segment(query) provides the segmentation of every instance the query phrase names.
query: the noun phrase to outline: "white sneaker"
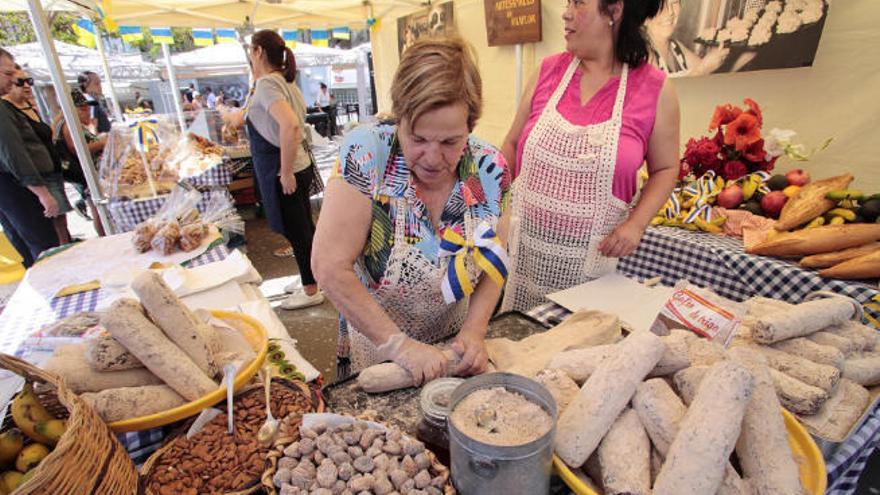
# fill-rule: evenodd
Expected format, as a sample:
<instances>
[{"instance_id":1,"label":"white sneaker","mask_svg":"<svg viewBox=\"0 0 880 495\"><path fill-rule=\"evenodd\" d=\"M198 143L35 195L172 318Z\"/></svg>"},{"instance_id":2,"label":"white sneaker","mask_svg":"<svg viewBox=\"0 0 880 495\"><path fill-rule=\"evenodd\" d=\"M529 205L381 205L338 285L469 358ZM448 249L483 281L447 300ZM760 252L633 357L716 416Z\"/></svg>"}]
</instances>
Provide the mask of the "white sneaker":
<instances>
[{"instance_id":1,"label":"white sneaker","mask_svg":"<svg viewBox=\"0 0 880 495\"><path fill-rule=\"evenodd\" d=\"M324 302L325 298L322 291L320 290L313 295L309 296L303 290L299 290L289 296L281 303L280 308L287 310L292 310L304 308L321 304Z\"/></svg>"},{"instance_id":2,"label":"white sneaker","mask_svg":"<svg viewBox=\"0 0 880 495\"><path fill-rule=\"evenodd\" d=\"M297 279L284 287L284 292L290 294L297 293L295 292L300 292L304 289L301 281Z\"/></svg>"}]
</instances>

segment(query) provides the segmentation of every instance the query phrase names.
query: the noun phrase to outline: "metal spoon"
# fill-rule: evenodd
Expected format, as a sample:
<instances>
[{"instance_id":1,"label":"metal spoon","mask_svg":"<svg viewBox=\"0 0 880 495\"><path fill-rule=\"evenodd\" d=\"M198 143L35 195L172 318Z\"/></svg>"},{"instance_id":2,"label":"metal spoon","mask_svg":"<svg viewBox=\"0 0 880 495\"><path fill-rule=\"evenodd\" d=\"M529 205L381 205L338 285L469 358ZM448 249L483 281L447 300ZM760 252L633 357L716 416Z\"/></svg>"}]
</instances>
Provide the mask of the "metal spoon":
<instances>
[{"instance_id":1,"label":"metal spoon","mask_svg":"<svg viewBox=\"0 0 880 495\"><path fill-rule=\"evenodd\" d=\"M272 444L278 432L279 421L272 416L270 404L271 370L268 364L263 369L265 398L267 418L259 430L257 436L258 441L264 446L268 446Z\"/></svg>"},{"instance_id":2,"label":"metal spoon","mask_svg":"<svg viewBox=\"0 0 880 495\"><path fill-rule=\"evenodd\" d=\"M233 419L234 412L233 408L234 388L234 381L237 367L231 363L224 366L224 379L226 383L227 391L227 407L228 429L228 434L233 434L234 430Z\"/></svg>"}]
</instances>

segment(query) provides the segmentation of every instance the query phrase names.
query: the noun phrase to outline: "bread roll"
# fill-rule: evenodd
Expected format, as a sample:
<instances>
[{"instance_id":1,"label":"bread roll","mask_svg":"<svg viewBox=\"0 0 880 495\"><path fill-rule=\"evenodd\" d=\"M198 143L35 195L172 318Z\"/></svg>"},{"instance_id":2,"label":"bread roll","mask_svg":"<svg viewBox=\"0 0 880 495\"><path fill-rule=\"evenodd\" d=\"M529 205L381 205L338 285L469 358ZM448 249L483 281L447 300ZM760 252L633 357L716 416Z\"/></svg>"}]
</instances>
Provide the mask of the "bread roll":
<instances>
[{"instance_id":1,"label":"bread roll","mask_svg":"<svg viewBox=\"0 0 880 495\"><path fill-rule=\"evenodd\" d=\"M843 190L847 188L854 178L852 174L847 173L842 175L814 181L803 186L796 195L787 202L780 213L779 218L774 227L777 231L785 231L793 229L808 222L834 208L837 202L826 198L826 194L832 191Z\"/></svg>"},{"instance_id":2,"label":"bread roll","mask_svg":"<svg viewBox=\"0 0 880 495\"><path fill-rule=\"evenodd\" d=\"M578 394L561 416L558 422L555 449L557 453L569 466L580 467L596 449L604 436L632 397L638 385L657 364L665 351L665 346L659 337L647 331L640 331L630 335L617 346L617 352L612 356L604 360L581 388Z\"/></svg>"},{"instance_id":3,"label":"bread roll","mask_svg":"<svg viewBox=\"0 0 880 495\"><path fill-rule=\"evenodd\" d=\"M756 342L762 344L770 344L791 338L804 336L824 329L832 325L839 325L849 320L855 314L855 308L849 300L837 297L819 299L799 304L788 310L771 313L757 318L752 325L752 339Z\"/></svg>"},{"instance_id":4,"label":"bread roll","mask_svg":"<svg viewBox=\"0 0 880 495\"><path fill-rule=\"evenodd\" d=\"M729 361L723 361L712 366L707 372L690 407L681 422L679 430L668 451L666 459L654 485L654 495L715 495L722 484L729 459L740 433L742 420L751 397L753 386L753 379L747 370L739 364Z\"/></svg>"},{"instance_id":5,"label":"bread roll","mask_svg":"<svg viewBox=\"0 0 880 495\"><path fill-rule=\"evenodd\" d=\"M144 271L133 280L131 285L152 320L207 376L212 377L218 373L218 369L212 355L220 350L213 329L196 316L176 295L165 283L160 275L152 271Z\"/></svg>"},{"instance_id":6,"label":"bread roll","mask_svg":"<svg viewBox=\"0 0 880 495\"><path fill-rule=\"evenodd\" d=\"M650 463L651 445L646 432L640 421L637 413L631 409L626 409L614 423L600 444L598 450L598 457L600 465L605 495L649 495L651 487L651 468Z\"/></svg>"},{"instance_id":7,"label":"bread roll","mask_svg":"<svg viewBox=\"0 0 880 495\"><path fill-rule=\"evenodd\" d=\"M810 268L828 268L839 264L845 261L860 257L880 250L880 242L873 242L865 245L832 252L808 256L801 259L799 263L801 267Z\"/></svg>"},{"instance_id":8,"label":"bread roll","mask_svg":"<svg viewBox=\"0 0 880 495\"><path fill-rule=\"evenodd\" d=\"M753 392L742 421L742 430L736 445L737 456L745 477L750 480L756 495L802 495L803 489L800 481L799 470L788 441L788 436L774 384L764 357L746 348L735 348L730 350L731 359L745 367L752 376L754 385Z\"/></svg>"},{"instance_id":9,"label":"bread roll","mask_svg":"<svg viewBox=\"0 0 880 495\"><path fill-rule=\"evenodd\" d=\"M81 398L94 408L100 417L106 422L114 422L157 413L169 410L185 404L186 400L166 385L154 385L150 386L109 389L96 393L81 394Z\"/></svg>"},{"instance_id":10,"label":"bread roll","mask_svg":"<svg viewBox=\"0 0 880 495\"><path fill-rule=\"evenodd\" d=\"M827 225L809 229L781 233L747 249L747 253L767 256L788 257L798 257L841 250L862 245L880 240L880 224L870 224L855 223L839 225Z\"/></svg>"},{"instance_id":11,"label":"bread roll","mask_svg":"<svg viewBox=\"0 0 880 495\"><path fill-rule=\"evenodd\" d=\"M44 366L45 370L62 376L71 390L76 393L93 392L99 392L103 390L124 387L136 387L161 384L162 380L147 369L141 368L117 371L98 371L92 368L86 357L86 344L71 344L58 347L53 355Z\"/></svg>"},{"instance_id":12,"label":"bread roll","mask_svg":"<svg viewBox=\"0 0 880 495\"><path fill-rule=\"evenodd\" d=\"M113 303L111 307L102 317L101 322L111 335L131 352L151 371L180 395L190 401L194 401L217 389L218 385L201 370L182 350L169 340L162 331L146 318L138 302L130 299L120 299Z\"/></svg>"}]
</instances>

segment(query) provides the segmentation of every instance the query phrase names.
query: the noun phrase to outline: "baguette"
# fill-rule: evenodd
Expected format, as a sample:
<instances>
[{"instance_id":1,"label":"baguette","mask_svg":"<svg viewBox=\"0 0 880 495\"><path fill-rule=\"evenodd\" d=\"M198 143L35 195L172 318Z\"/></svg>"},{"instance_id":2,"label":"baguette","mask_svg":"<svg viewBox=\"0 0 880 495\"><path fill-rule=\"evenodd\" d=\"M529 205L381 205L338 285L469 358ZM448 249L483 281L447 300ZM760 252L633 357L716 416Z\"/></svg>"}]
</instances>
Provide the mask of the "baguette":
<instances>
[{"instance_id":1,"label":"baguette","mask_svg":"<svg viewBox=\"0 0 880 495\"><path fill-rule=\"evenodd\" d=\"M218 385L197 366L189 356L167 338L162 331L147 319L137 301L130 299L120 299L113 303L108 311L101 317L101 322L111 335L131 352L152 372L184 398L194 401L217 389Z\"/></svg>"},{"instance_id":2,"label":"baguette","mask_svg":"<svg viewBox=\"0 0 880 495\"><path fill-rule=\"evenodd\" d=\"M614 423L600 444L598 450L598 456L605 495L649 495L651 490L651 468L650 464L651 446L650 441L637 413L631 409L626 409Z\"/></svg>"},{"instance_id":3,"label":"baguette","mask_svg":"<svg viewBox=\"0 0 880 495\"><path fill-rule=\"evenodd\" d=\"M799 257L836 251L859 246L872 242L880 240L880 224L855 224L827 225L809 229L781 233L747 249L747 253L767 256L788 257Z\"/></svg>"},{"instance_id":4,"label":"baguette","mask_svg":"<svg viewBox=\"0 0 880 495\"><path fill-rule=\"evenodd\" d=\"M753 391L753 379L744 367L731 361L723 361L714 365L709 369L697 390L696 396L681 422L678 433L669 448L666 459L657 478L654 488L654 495L715 495L721 486L727 470L728 460L740 435L742 421Z\"/></svg>"},{"instance_id":5,"label":"baguette","mask_svg":"<svg viewBox=\"0 0 880 495\"><path fill-rule=\"evenodd\" d=\"M742 423L742 430L736 445L736 452L745 477L750 480L757 495L801 495L803 491L799 476L799 470L788 442L788 436L774 385L764 357L743 347L730 350L731 359L745 367L753 377L754 383L752 398L747 407Z\"/></svg>"},{"instance_id":6,"label":"baguette","mask_svg":"<svg viewBox=\"0 0 880 495\"><path fill-rule=\"evenodd\" d=\"M812 182L802 187L796 195L787 202L780 213L779 219L773 227L779 231L788 231L806 223L834 208L837 202L826 198L827 192L846 189L855 177L849 173Z\"/></svg>"},{"instance_id":7,"label":"baguette","mask_svg":"<svg viewBox=\"0 0 880 495\"><path fill-rule=\"evenodd\" d=\"M805 268L828 268L849 260L878 251L880 251L880 242L873 242L865 245L833 252L807 256L801 259L799 265Z\"/></svg>"},{"instance_id":8,"label":"baguette","mask_svg":"<svg viewBox=\"0 0 880 495\"><path fill-rule=\"evenodd\" d=\"M557 427L558 432L554 443L556 452L569 466L580 467L594 452L609 429L635 393L636 388L660 360L665 350L665 346L659 336L647 331L640 331L627 336L617 347L617 352L612 356L604 360L581 388L577 395L560 417Z\"/></svg>"},{"instance_id":9,"label":"baguette","mask_svg":"<svg viewBox=\"0 0 880 495\"><path fill-rule=\"evenodd\" d=\"M872 252L840 263L820 271L819 275L826 278L833 278L850 280L871 279L880 277L880 250L876 250Z\"/></svg>"}]
</instances>

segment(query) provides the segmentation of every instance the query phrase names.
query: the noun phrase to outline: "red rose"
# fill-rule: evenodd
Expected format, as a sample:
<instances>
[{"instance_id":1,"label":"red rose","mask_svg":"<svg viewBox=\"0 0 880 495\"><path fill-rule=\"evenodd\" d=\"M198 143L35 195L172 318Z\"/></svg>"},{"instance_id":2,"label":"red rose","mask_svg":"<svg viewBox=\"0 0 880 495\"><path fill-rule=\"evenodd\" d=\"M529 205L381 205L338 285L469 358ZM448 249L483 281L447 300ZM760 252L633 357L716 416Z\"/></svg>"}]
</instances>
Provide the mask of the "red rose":
<instances>
[{"instance_id":1,"label":"red rose","mask_svg":"<svg viewBox=\"0 0 880 495\"><path fill-rule=\"evenodd\" d=\"M764 141L765 140L761 139L748 146L743 152L743 158L749 161L754 162L764 162L766 154L764 147Z\"/></svg>"},{"instance_id":2,"label":"red rose","mask_svg":"<svg viewBox=\"0 0 880 495\"><path fill-rule=\"evenodd\" d=\"M732 160L723 165L722 174L725 180L736 180L748 174L749 170L745 164L738 160Z\"/></svg>"},{"instance_id":3,"label":"red rose","mask_svg":"<svg viewBox=\"0 0 880 495\"><path fill-rule=\"evenodd\" d=\"M774 157L769 161L762 161L760 165L760 169L764 171L769 172L773 171L776 162L779 157L777 156L778 157Z\"/></svg>"},{"instance_id":4,"label":"red rose","mask_svg":"<svg viewBox=\"0 0 880 495\"><path fill-rule=\"evenodd\" d=\"M719 146L711 139L703 137L699 141L689 140L687 145L684 158L692 168L703 167L713 167L719 162L718 154L720 150Z\"/></svg>"}]
</instances>

